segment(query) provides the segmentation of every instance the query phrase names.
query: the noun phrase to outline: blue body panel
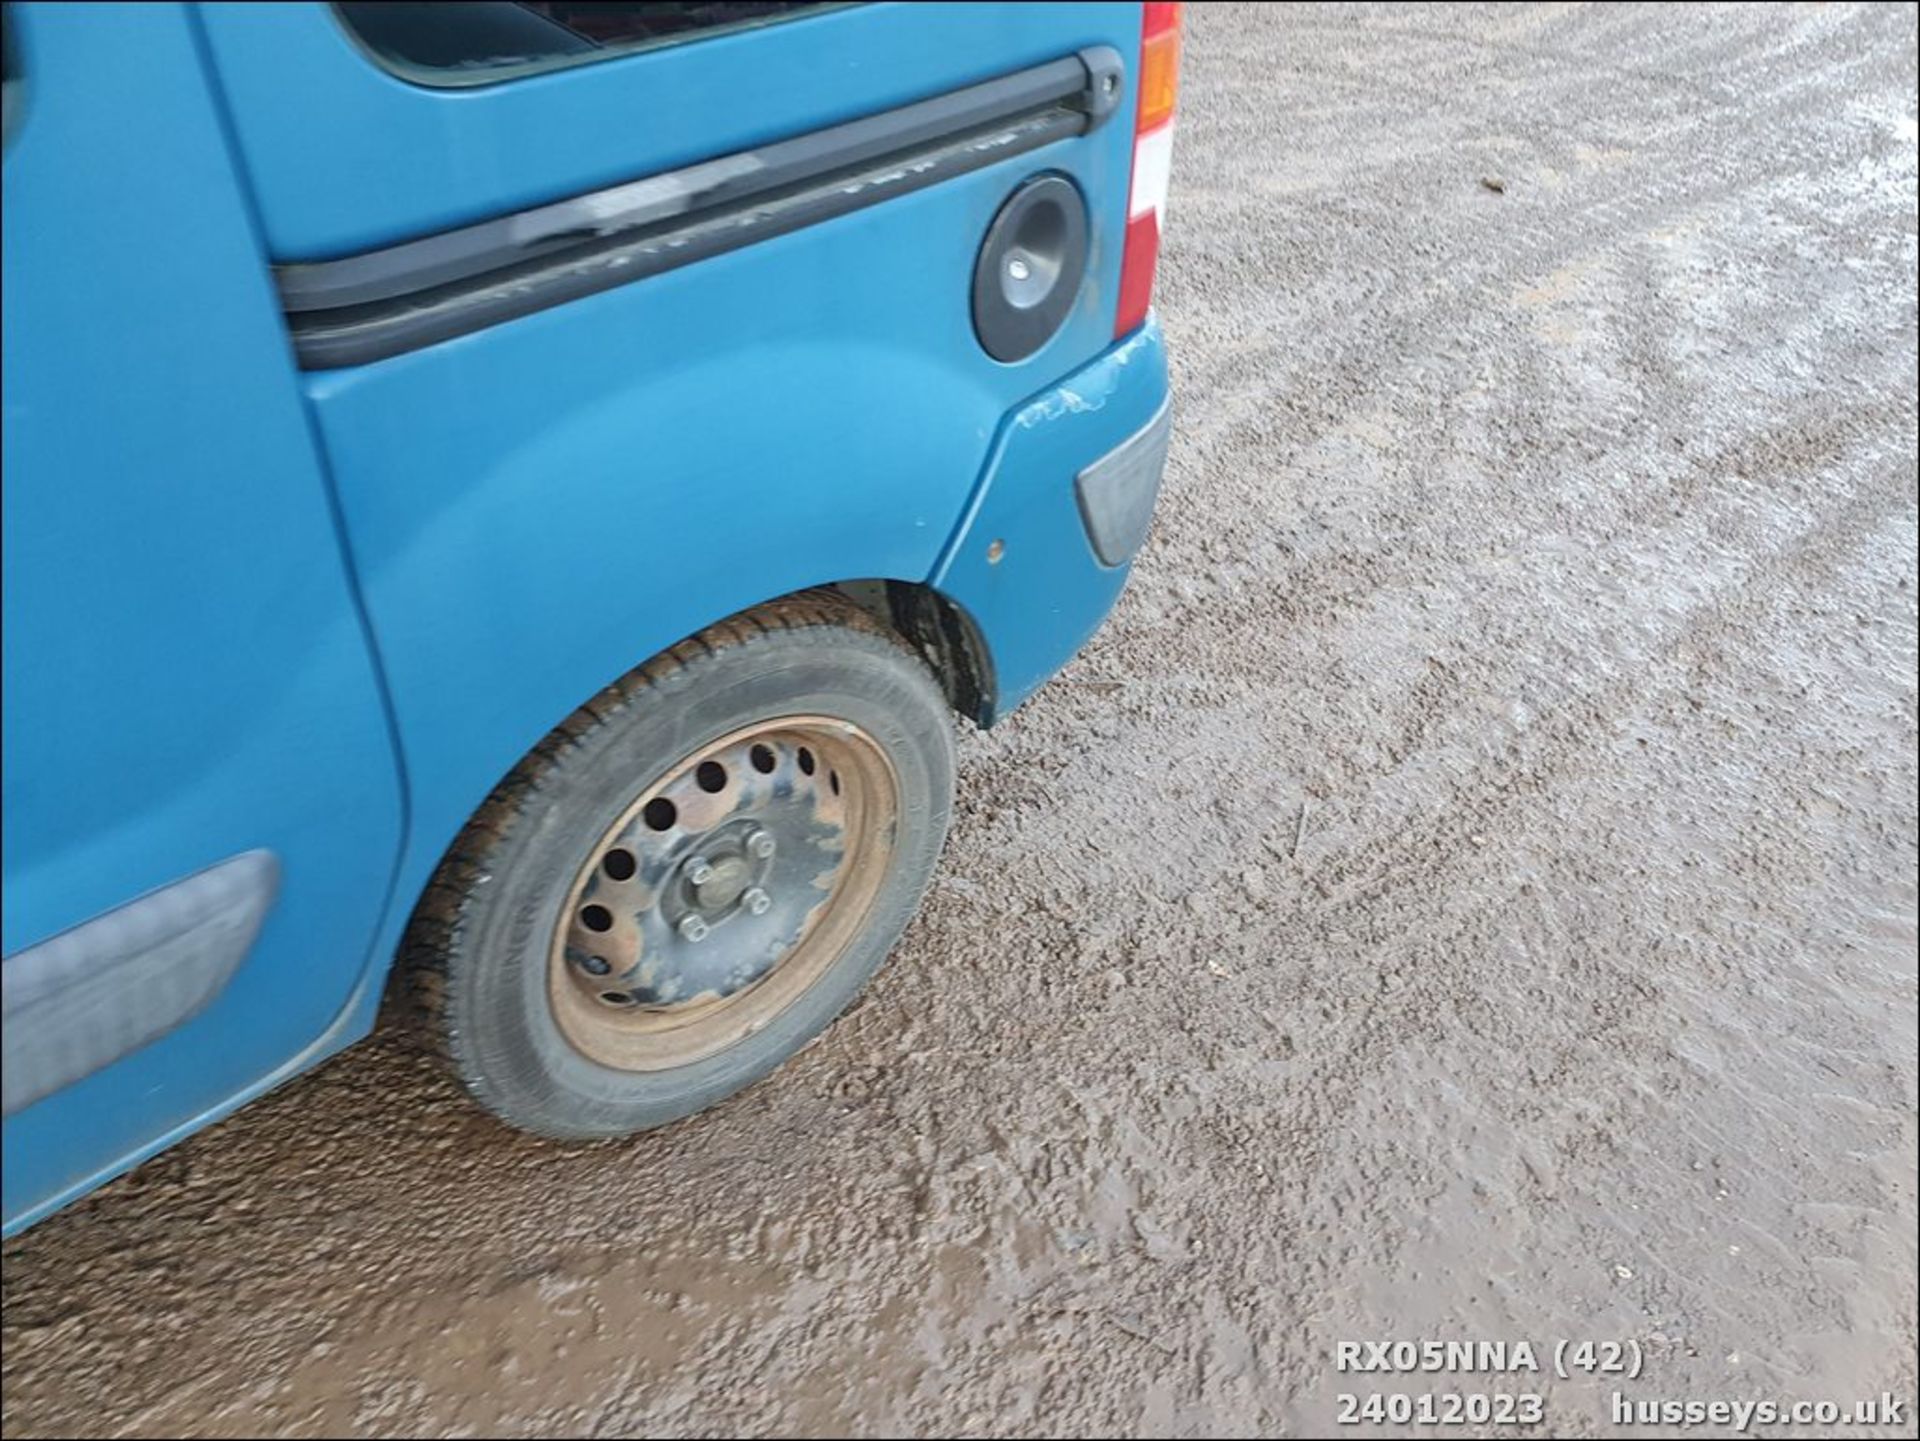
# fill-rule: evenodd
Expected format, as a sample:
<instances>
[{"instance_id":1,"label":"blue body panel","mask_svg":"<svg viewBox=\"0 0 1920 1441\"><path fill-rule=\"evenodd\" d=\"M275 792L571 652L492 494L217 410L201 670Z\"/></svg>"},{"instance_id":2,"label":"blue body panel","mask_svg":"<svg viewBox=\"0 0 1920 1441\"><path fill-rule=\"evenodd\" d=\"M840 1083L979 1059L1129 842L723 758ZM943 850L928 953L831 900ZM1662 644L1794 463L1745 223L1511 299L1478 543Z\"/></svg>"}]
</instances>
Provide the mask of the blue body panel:
<instances>
[{"instance_id":1,"label":"blue body panel","mask_svg":"<svg viewBox=\"0 0 1920 1441\"><path fill-rule=\"evenodd\" d=\"M1087 366L1019 406L1005 419L976 500L931 577L931 584L966 610L987 640L994 662L998 713L1013 709L1065 663L1098 627L1119 595L1131 566L1101 566L1079 513L1072 482L1077 473L1143 428L1168 396L1168 370L1160 328L1153 320ZM997 560L988 558L995 541L1002 545Z\"/></svg>"},{"instance_id":2,"label":"blue body panel","mask_svg":"<svg viewBox=\"0 0 1920 1441\"><path fill-rule=\"evenodd\" d=\"M230 990L188 1027L6 1120L9 1231L366 1032L410 910L450 841L502 774L583 700L653 654L728 614L814 584L877 578L932 583L970 614L987 645L1003 714L1063 663L1104 616L1126 575L1096 562L1074 504L1073 475L1151 420L1167 392L1158 328L1111 343L1132 135L1124 122L744 249L369 365L302 375L293 370L267 264L348 252L831 123L1095 45L1137 46L1139 5L972 6L876 4L475 90L432 90L371 64L321 5L145 7L87 26L88 7L22 16L31 110L7 154L7 954L191 869L262 844L282 855L287 891ZM973 337L967 282L981 237L1011 188L1041 170L1069 175L1090 202L1094 246L1077 306L1059 334L1022 363L994 362ZM141 245L98 221L78 241L37 218L112 193L139 201ZM111 577L72 567L86 517L110 531ZM62 158L99 152L138 174L59 175ZM143 295L90 288L82 269L120 265ZM141 714L70 711L115 694L133 697Z\"/></svg>"},{"instance_id":3,"label":"blue body panel","mask_svg":"<svg viewBox=\"0 0 1920 1441\"><path fill-rule=\"evenodd\" d=\"M9 955L138 895L257 846L281 858L283 890L249 959L211 1007L186 1026L6 1119L3 1193L10 1228L57 1203L288 1067L344 1008L365 971L398 854L403 808L390 731L278 309L216 108L203 79L190 15L178 6L25 6L13 15L30 85L24 117L4 156L4 345L4 950Z\"/></svg>"}]
</instances>

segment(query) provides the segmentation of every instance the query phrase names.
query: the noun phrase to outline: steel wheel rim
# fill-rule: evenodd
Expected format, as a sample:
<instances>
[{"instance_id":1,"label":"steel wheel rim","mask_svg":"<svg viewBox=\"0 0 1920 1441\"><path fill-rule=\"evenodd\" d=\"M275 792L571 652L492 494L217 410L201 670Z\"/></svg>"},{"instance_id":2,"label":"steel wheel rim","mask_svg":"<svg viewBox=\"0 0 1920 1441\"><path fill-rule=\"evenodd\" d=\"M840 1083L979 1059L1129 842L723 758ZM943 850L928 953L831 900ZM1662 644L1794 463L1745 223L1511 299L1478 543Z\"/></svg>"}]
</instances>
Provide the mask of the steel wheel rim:
<instances>
[{"instance_id":1,"label":"steel wheel rim","mask_svg":"<svg viewBox=\"0 0 1920 1441\"><path fill-rule=\"evenodd\" d=\"M803 714L742 727L688 755L642 792L601 836L577 872L551 937L547 990L554 1019L566 1041L590 1060L623 1071L658 1071L691 1064L727 1049L772 1024L828 971L862 930L885 878L896 844L899 784L885 752L866 731L844 720Z\"/></svg>"}]
</instances>

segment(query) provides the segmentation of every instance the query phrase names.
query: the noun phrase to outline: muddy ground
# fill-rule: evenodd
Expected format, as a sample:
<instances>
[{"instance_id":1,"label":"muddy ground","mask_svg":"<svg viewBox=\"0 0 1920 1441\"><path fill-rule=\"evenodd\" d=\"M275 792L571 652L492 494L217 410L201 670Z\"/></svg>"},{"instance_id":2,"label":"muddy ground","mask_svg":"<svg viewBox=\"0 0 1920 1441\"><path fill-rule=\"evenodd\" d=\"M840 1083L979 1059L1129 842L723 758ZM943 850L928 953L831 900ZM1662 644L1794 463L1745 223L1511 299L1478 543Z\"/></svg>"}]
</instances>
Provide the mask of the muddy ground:
<instances>
[{"instance_id":1,"label":"muddy ground","mask_svg":"<svg viewBox=\"0 0 1920 1441\"><path fill-rule=\"evenodd\" d=\"M786 1071L698 1121L634 1143L573 1150L508 1133L466 1105L424 1060L390 1041L365 1045L29 1233L6 1250L4 1406L7 1433L1235 1433L1325 1430L1342 1391L1537 1391L1558 1434L1609 1431L1607 1398L1848 1400L1915 1389L1916 43L1913 8L1308 10L1193 6L1172 228L1160 297L1178 371L1180 430L1156 537L1112 623L1060 680L1000 731L964 740L960 816L928 907L863 1003ZM1336 1341L1637 1339L1647 1358L1640 1381L1336 1375Z\"/></svg>"}]
</instances>

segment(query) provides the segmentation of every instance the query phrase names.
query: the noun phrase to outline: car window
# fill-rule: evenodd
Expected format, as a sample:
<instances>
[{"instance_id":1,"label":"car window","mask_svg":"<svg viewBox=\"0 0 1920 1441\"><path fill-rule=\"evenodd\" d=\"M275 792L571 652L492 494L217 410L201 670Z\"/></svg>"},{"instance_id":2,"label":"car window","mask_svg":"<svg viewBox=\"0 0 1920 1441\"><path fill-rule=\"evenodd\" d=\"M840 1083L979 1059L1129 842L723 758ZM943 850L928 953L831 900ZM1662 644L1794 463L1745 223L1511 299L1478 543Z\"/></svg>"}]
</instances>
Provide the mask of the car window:
<instances>
[{"instance_id":1,"label":"car window","mask_svg":"<svg viewBox=\"0 0 1920 1441\"><path fill-rule=\"evenodd\" d=\"M19 58L12 31L12 4L0 4L0 147L11 141L24 106L24 80L19 71Z\"/></svg>"},{"instance_id":2,"label":"car window","mask_svg":"<svg viewBox=\"0 0 1920 1441\"><path fill-rule=\"evenodd\" d=\"M338 3L334 8L348 29L377 62L415 82L443 86L485 84L780 21L842 7L843 3L797 3L793 0L685 0L681 3L655 3L651 0L494 0L430 0L426 3Z\"/></svg>"}]
</instances>

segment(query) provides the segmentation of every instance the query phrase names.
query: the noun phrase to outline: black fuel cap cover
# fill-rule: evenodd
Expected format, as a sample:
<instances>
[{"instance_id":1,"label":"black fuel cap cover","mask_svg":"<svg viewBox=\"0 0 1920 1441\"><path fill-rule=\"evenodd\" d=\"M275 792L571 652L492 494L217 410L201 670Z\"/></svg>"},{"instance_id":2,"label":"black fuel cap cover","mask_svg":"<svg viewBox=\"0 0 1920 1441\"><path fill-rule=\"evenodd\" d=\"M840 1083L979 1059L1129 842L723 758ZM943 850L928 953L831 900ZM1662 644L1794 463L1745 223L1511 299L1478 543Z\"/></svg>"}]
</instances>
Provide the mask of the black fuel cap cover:
<instances>
[{"instance_id":1,"label":"black fuel cap cover","mask_svg":"<svg viewBox=\"0 0 1920 1441\"><path fill-rule=\"evenodd\" d=\"M972 309L975 332L984 349L1000 362L1018 362L1040 349L1058 330L1071 311L1087 266L1088 228L1086 205L1077 187L1063 175L1050 173L1029 177L1009 196L994 218L977 257L973 280Z\"/></svg>"}]
</instances>

